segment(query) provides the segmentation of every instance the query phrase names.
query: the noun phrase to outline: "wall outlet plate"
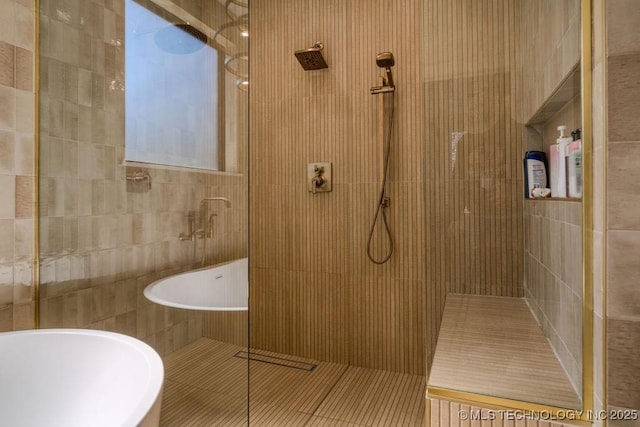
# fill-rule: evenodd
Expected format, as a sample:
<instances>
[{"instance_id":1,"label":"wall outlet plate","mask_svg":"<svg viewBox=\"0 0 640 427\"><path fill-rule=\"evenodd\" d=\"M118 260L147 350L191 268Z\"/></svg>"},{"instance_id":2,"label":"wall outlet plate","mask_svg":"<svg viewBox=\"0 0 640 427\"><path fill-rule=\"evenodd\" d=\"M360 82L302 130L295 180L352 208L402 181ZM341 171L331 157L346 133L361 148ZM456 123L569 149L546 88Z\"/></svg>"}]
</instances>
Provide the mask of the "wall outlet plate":
<instances>
[{"instance_id":1,"label":"wall outlet plate","mask_svg":"<svg viewBox=\"0 0 640 427\"><path fill-rule=\"evenodd\" d=\"M320 171L320 175L325 179L322 185L315 188L315 193L329 192L332 191L332 184L333 180L332 171L332 162L312 162L307 164L307 188L309 192L314 192L314 179L318 173L317 171Z\"/></svg>"}]
</instances>

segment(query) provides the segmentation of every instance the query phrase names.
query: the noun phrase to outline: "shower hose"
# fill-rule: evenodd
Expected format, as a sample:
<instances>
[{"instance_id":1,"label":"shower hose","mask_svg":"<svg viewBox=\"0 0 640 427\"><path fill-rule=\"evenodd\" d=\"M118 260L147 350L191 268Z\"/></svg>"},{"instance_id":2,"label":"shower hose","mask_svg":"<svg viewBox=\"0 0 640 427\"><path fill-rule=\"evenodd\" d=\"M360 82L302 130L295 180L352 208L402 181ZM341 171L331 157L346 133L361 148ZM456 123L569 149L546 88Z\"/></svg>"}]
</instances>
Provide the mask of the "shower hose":
<instances>
[{"instance_id":1,"label":"shower hose","mask_svg":"<svg viewBox=\"0 0 640 427\"><path fill-rule=\"evenodd\" d=\"M373 222L369 234L366 251L369 259L376 264L385 264L391 257L394 250L394 244L390 229L388 222L386 210L390 205L390 198L386 195L386 191L388 176L388 169L390 153L393 122L394 117L395 103L394 96L395 92L391 92L391 110L387 135L386 136L386 148L384 154L382 183L377 206ZM379 220L381 214L388 243L388 249L382 259L376 259L371 252L371 248L374 231Z\"/></svg>"}]
</instances>

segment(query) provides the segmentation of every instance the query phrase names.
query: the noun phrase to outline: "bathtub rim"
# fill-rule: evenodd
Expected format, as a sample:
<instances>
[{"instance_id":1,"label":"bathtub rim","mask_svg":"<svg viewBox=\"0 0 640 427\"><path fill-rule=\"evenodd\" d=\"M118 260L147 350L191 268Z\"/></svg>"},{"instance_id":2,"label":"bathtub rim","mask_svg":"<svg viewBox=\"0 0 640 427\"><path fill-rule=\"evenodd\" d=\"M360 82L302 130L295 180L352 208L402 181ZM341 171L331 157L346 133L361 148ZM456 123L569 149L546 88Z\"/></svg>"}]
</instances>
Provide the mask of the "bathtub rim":
<instances>
[{"instance_id":1,"label":"bathtub rim","mask_svg":"<svg viewBox=\"0 0 640 427\"><path fill-rule=\"evenodd\" d=\"M247 306L223 307L213 307L201 305L192 305L174 302L158 298L152 294L153 287L167 280L219 267L246 259L248 269L248 257L243 257L232 260L226 261L208 266L202 267L172 275L156 280L145 286L143 293L144 297L151 302L162 306L197 311L220 312L231 311L235 312L242 311L248 311L248 293L247 296ZM247 279L247 289L248 287L248 277Z\"/></svg>"},{"instance_id":2,"label":"bathtub rim","mask_svg":"<svg viewBox=\"0 0 640 427\"><path fill-rule=\"evenodd\" d=\"M4 336L18 336L37 335L48 336L52 338L62 335L86 336L97 337L106 341L114 341L140 355L145 362L149 373L143 391L139 394L140 398L136 405L123 418L123 426L157 426L155 420L159 420L159 412L161 407L165 376L164 365L161 357L151 346L140 339L121 333L97 329L77 328L42 328L40 329L33 329L10 331L0 333L0 340Z\"/></svg>"}]
</instances>

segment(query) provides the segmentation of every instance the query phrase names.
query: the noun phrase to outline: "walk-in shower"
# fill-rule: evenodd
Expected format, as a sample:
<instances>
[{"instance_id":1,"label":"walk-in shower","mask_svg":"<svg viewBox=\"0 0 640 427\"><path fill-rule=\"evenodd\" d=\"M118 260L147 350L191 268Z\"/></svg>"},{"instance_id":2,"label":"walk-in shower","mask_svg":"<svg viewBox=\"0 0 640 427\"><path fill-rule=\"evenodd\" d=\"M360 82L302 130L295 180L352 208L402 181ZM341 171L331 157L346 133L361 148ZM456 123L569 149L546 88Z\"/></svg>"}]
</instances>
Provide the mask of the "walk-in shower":
<instances>
[{"instance_id":1,"label":"walk-in shower","mask_svg":"<svg viewBox=\"0 0 640 427\"><path fill-rule=\"evenodd\" d=\"M38 44L18 39L32 32L24 0L9 0L18 18L14 41L0 37L10 61L0 61L0 97L9 99L6 116L0 112L0 143L8 146L0 184L10 189L0 202L0 235L15 242L0 249L0 270L11 284L0 281L0 327L22 328L33 313L42 328L94 328L124 333L147 342L163 357L166 369L161 425L361 425L424 425L427 378L433 369L446 304L467 301L488 297L504 300L525 297L534 302L571 374L578 378L581 372L581 295L581 204L578 200L522 200L521 148L545 149L542 123L526 129L523 121L537 112L546 95L536 84L544 74L544 85L555 86L579 54L576 6L549 0L466 2L407 0L400 9L393 0L354 2L278 0L197 0L38 1ZM242 259L244 304L205 303L199 293L188 309L145 299L142 291L153 282L179 277L190 281L207 266L218 265ZM333 191L313 193L311 182L329 178L320 172L322 162L331 165ZM580 98L572 95L563 124L577 129ZM483 318L472 326L498 334L521 327L517 321L505 328ZM34 78L23 72L26 47L37 46ZM204 282L221 285L230 275L209 269ZM31 241L37 242L35 263L26 252ZM469 350L463 359L443 358L468 368ZM32 119L38 122L37 140L31 142ZM178 284L181 297L196 283ZM250 94L237 88L251 77ZM36 151L38 168L24 162ZM25 117L29 105L39 108L35 117Z\"/></svg>"},{"instance_id":2,"label":"walk-in shower","mask_svg":"<svg viewBox=\"0 0 640 427\"><path fill-rule=\"evenodd\" d=\"M369 233L366 250L368 258L375 264L385 264L391 257L394 250L394 243L389 224L386 210L391 205L391 200L387 193L388 170L391 147L391 143L393 124L395 98L394 100L395 88L391 69L395 64L395 60L392 52L381 52L376 57L376 63L378 67L386 69L386 78L382 77L382 84L371 88L370 93L374 95L387 93L391 95L390 106L390 112L387 126L385 126L384 121L385 104L384 99L381 105L383 111L381 129L386 131L385 138L383 142L383 164L382 179L376 211L374 217ZM372 244L374 233L381 214L384 226L384 230L387 242L386 252L382 258L376 258L372 253Z\"/></svg>"}]
</instances>

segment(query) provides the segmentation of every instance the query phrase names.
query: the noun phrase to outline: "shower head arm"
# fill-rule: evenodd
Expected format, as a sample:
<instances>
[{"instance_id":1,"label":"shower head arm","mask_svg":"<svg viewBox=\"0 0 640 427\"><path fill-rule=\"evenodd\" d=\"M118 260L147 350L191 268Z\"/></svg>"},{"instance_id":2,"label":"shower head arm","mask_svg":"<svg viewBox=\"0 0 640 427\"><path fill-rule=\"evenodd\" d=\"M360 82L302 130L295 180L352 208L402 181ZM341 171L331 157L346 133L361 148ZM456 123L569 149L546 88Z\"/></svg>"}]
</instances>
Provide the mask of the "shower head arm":
<instances>
[{"instance_id":1,"label":"shower head arm","mask_svg":"<svg viewBox=\"0 0 640 427\"><path fill-rule=\"evenodd\" d=\"M387 76L385 86L394 87L395 87L393 79L392 72L390 67L388 67L387 66L386 71Z\"/></svg>"}]
</instances>

